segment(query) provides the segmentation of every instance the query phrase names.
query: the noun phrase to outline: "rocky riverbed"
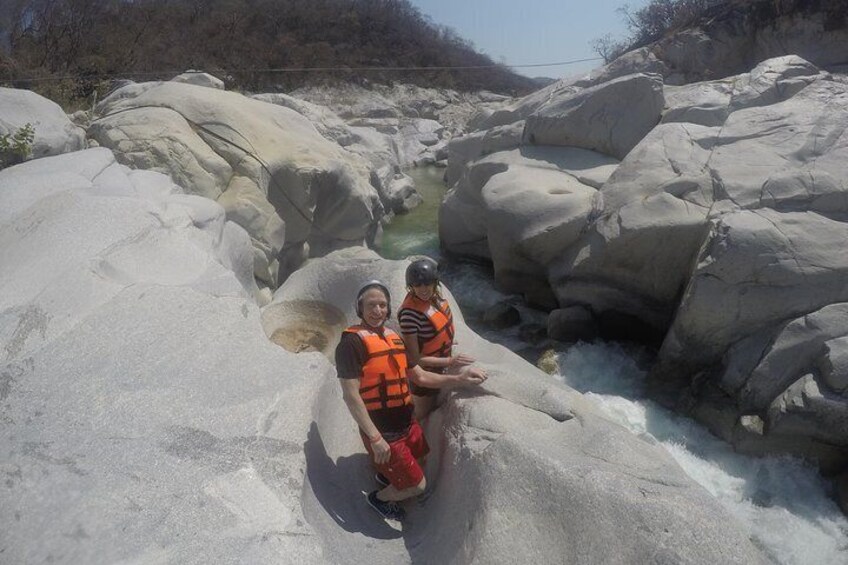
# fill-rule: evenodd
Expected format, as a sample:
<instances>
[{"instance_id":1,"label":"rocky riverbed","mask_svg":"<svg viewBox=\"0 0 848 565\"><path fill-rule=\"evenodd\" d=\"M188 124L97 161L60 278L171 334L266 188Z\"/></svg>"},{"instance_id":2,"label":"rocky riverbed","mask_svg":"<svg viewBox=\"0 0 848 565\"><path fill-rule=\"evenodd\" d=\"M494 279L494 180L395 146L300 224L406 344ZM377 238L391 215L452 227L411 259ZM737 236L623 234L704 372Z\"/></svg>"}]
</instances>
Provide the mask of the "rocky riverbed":
<instances>
[{"instance_id":1,"label":"rocky riverbed","mask_svg":"<svg viewBox=\"0 0 848 565\"><path fill-rule=\"evenodd\" d=\"M0 553L20 562L220 561L375 562L597 562L754 563L769 560L734 516L681 470L679 463L653 440L628 433L577 391L468 329L457 310L461 347L481 360L492 376L481 394L451 393L427 428L437 455L429 462L432 490L399 534L370 515L358 492L369 487L367 466L328 359L341 328L354 320L352 296L360 283L379 275L400 297L405 260L387 261L365 247L379 243L384 224L421 201L404 166L439 162L451 189L440 209L439 242L449 252L493 263L496 284L542 308L548 337L570 339L599 334L646 338L659 345L659 358L646 380L656 396L695 416L743 451L800 453L834 474L844 469L848 452L845 344L848 283L845 113L848 81L794 54L762 61L743 73L685 85L655 72L650 57L631 57L582 79L558 82L522 100L405 88L253 95L226 92L212 76L193 74L171 81L126 84L115 90L75 126L56 105L24 90L0 89L0 133L35 124L34 160L0 171L0 343L0 410L3 483L0 504L5 529Z\"/></svg>"}]
</instances>

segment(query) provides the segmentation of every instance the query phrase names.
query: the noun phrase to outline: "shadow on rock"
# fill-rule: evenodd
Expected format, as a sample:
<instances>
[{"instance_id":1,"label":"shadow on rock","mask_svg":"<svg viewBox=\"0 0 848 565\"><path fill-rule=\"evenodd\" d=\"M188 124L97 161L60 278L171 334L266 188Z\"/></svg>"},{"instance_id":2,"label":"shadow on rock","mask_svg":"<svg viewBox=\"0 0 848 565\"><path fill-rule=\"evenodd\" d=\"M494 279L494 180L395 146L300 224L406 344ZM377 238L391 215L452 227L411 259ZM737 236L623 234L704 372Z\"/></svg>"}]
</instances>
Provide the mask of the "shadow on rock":
<instances>
[{"instance_id":1,"label":"shadow on rock","mask_svg":"<svg viewBox=\"0 0 848 565\"><path fill-rule=\"evenodd\" d=\"M366 503L366 493L376 488L373 479L373 469L369 462L367 454L359 453L339 458L334 462L327 452L317 425L313 423L308 434L304 449L306 460L306 477L318 503L340 528L352 533L361 533L366 536L377 539L393 539L401 537L402 533L387 525Z\"/></svg>"}]
</instances>

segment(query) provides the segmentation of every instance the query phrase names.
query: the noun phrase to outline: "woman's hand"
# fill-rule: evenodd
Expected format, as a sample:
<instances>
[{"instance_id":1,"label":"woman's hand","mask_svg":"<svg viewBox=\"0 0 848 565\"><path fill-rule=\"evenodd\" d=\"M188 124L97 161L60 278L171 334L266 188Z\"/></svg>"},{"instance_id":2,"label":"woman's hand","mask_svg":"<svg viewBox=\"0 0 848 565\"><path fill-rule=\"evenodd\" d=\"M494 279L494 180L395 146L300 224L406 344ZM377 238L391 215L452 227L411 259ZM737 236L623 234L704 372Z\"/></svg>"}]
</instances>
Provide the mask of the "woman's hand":
<instances>
[{"instance_id":1,"label":"woman's hand","mask_svg":"<svg viewBox=\"0 0 848 565\"><path fill-rule=\"evenodd\" d=\"M463 367L471 364L475 362L475 359L467 354L462 353L455 356L450 357L450 361L447 367Z\"/></svg>"},{"instance_id":2,"label":"woman's hand","mask_svg":"<svg viewBox=\"0 0 848 565\"><path fill-rule=\"evenodd\" d=\"M375 463L381 465L387 463L390 459L391 449L387 441L381 436L377 442L372 442L372 450Z\"/></svg>"},{"instance_id":3,"label":"woman's hand","mask_svg":"<svg viewBox=\"0 0 848 565\"><path fill-rule=\"evenodd\" d=\"M466 384L479 385L486 381L487 377L485 370L477 367L465 367L458 375L460 382Z\"/></svg>"}]
</instances>

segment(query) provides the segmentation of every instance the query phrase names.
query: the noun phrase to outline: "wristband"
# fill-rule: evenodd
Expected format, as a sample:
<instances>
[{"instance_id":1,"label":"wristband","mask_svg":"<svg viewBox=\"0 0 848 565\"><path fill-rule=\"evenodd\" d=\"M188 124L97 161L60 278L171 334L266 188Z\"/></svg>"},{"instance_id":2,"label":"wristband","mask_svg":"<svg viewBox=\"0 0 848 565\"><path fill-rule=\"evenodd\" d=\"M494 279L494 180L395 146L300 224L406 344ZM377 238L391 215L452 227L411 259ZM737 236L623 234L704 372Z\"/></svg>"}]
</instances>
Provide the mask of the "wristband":
<instances>
[{"instance_id":1,"label":"wristband","mask_svg":"<svg viewBox=\"0 0 848 565\"><path fill-rule=\"evenodd\" d=\"M376 439L368 437L370 443L373 444L379 443L383 438L381 434L377 434Z\"/></svg>"}]
</instances>

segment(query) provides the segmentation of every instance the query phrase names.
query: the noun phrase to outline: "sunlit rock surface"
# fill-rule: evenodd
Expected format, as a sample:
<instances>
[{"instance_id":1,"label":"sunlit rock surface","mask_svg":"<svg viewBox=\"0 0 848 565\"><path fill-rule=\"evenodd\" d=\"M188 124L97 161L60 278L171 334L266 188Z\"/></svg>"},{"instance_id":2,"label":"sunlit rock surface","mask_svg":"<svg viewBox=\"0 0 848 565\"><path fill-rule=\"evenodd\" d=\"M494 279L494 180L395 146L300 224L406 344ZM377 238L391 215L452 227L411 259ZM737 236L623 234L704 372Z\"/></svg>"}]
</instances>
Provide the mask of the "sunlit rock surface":
<instances>
[{"instance_id":1,"label":"sunlit rock surface","mask_svg":"<svg viewBox=\"0 0 848 565\"><path fill-rule=\"evenodd\" d=\"M530 146L506 152L499 152L475 161L467 167L463 176L448 195L440 211L439 227L442 244L455 253L493 259L497 280L506 290L523 293L539 304L552 304L553 298L546 282L546 266L579 237L592 210L595 193L618 164L616 159L586 149Z\"/></svg>"},{"instance_id":2,"label":"sunlit rock surface","mask_svg":"<svg viewBox=\"0 0 848 565\"><path fill-rule=\"evenodd\" d=\"M659 122L664 103L662 78L656 75L635 74L619 78L582 90L575 94L553 97L527 117L522 140L524 144L578 147L595 151L621 159Z\"/></svg>"},{"instance_id":3,"label":"sunlit rock surface","mask_svg":"<svg viewBox=\"0 0 848 565\"><path fill-rule=\"evenodd\" d=\"M720 3L715 6L699 26L681 29L646 47L665 67L664 75L670 84L680 84L726 77L740 73L766 59L791 55L798 55L820 67L843 65L848 58L848 30L844 18L844 6L830 2L789 2L769 5L766 1L745 3Z\"/></svg>"},{"instance_id":4,"label":"sunlit rock surface","mask_svg":"<svg viewBox=\"0 0 848 565\"><path fill-rule=\"evenodd\" d=\"M350 84L331 87L303 87L290 94L294 97L329 108L356 131L370 129L388 137L394 145L400 167L443 162L445 157L442 153L447 143L452 137L465 131L469 121L478 110L500 106L508 98L487 92L463 93L445 89L434 89L402 84L392 86L372 85L368 88Z\"/></svg>"},{"instance_id":5,"label":"sunlit rock surface","mask_svg":"<svg viewBox=\"0 0 848 565\"><path fill-rule=\"evenodd\" d=\"M768 352L769 340L782 325L848 299L848 256L844 249L848 211L848 140L846 136L848 84L797 56L785 56L760 63L748 73L720 80L664 88L665 108L660 121L595 183L578 206L573 195L574 169L553 162L545 178L517 167L513 155L527 153L528 145L484 155L480 141L501 138L504 126L474 133L470 141L454 140L459 167L453 171L454 184L441 208L441 243L451 252L493 260L498 285L549 308L588 307L604 330L604 319L615 318L618 331L664 343L651 378L686 409L693 409L724 437L752 449L758 440L770 450L783 450L826 459L830 468L848 463L848 435L835 422L848 407L842 386L844 366L821 345L787 375L751 377L751 372ZM626 77L583 89L573 84L548 87L543 101L537 92L513 107L525 124L522 144L530 141L530 125L553 99L563 108L628 106L630 99L604 99L605 84L621 83ZM596 135L603 137L607 124L599 122L597 133L565 120L549 140L579 146ZM573 211L555 213L566 234L544 223L545 214L558 208L528 194L539 190L567 195ZM500 207L512 197L510 224L497 220ZM616 162L614 145L608 145L597 154ZM508 185L494 180L507 177L507 169L515 174ZM830 328L826 341L846 335ZM831 430L827 435L812 431L817 426ZM747 400L752 393L760 399L754 406ZM576 149L533 146L535 150ZM691 389L685 396L674 392L681 387Z\"/></svg>"},{"instance_id":6,"label":"sunlit rock surface","mask_svg":"<svg viewBox=\"0 0 848 565\"><path fill-rule=\"evenodd\" d=\"M392 136L399 132L393 125L389 131L384 128L349 125L329 108L282 93L255 94L253 98L292 109L310 120L323 137L338 144L362 161L362 166L370 171L371 184L376 187L387 215L407 212L421 202L421 198L415 189L414 184L409 176L401 172L402 166L410 164L405 162L397 140Z\"/></svg>"},{"instance_id":7,"label":"sunlit rock surface","mask_svg":"<svg viewBox=\"0 0 848 565\"><path fill-rule=\"evenodd\" d=\"M308 255L319 255L340 247L359 244L373 236L382 208L365 164L319 134L309 120L290 109L244 97L240 94L171 81L131 84L112 93L97 106L97 118L89 127L89 135L103 146L114 150L119 161L132 167L168 173L186 191L218 200L230 218L248 231L255 245L255 276L266 285L276 288L279 273L284 277Z\"/></svg>"},{"instance_id":8,"label":"sunlit rock surface","mask_svg":"<svg viewBox=\"0 0 848 565\"><path fill-rule=\"evenodd\" d=\"M34 130L31 158L37 158L75 151L85 148L85 130L73 124L58 104L31 91L0 87L0 135L14 134L28 123Z\"/></svg>"},{"instance_id":9,"label":"sunlit rock surface","mask_svg":"<svg viewBox=\"0 0 848 565\"><path fill-rule=\"evenodd\" d=\"M163 174L126 169L104 148L28 162L0 172L0 392L0 465L4 478L0 490L3 560L10 563L223 562L325 562L300 509L304 462L302 445L312 419L310 406L318 389L317 376L334 374L328 362L318 354L295 356L270 343L262 333L256 304L250 239L243 229L225 219L223 208L208 199L185 194Z\"/></svg>"},{"instance_id":10,"label":"sunlit rock surface","mask_svg":"<svg viewBox=\"0 0 848 565\"><path fill-rule=\"evenodd\" d=\"M223 90L225 89L225 83L220 79L207 73L189 70L171 79L172 81L190 84Z\"/></svg>"}]
</instances>

